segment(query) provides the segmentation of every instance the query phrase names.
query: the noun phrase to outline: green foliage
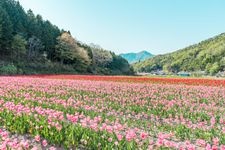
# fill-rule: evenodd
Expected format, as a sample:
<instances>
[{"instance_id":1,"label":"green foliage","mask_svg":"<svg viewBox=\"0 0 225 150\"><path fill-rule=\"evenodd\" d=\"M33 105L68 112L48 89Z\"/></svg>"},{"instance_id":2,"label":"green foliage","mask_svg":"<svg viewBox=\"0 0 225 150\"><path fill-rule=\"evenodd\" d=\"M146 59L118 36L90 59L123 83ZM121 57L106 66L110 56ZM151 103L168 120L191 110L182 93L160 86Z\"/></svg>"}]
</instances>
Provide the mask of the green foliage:
<instances>
[{"instance_id":1,"label":"green foliage","mask_svg":"<svg viewBox=\"0 0 225 150\"><path fill-rule=\"evenodd\" d=\"M220 67L218 62L215 62L211 67L209 71L211 75L213 75L219 71Z\"/></svg>"},{"instance_id":2,"label":"green foliage","mask_svg":"<svg viewBox=\"0 0 225 150\"><path fill-rule=\"evenodd\" d=\"M0 68L0 74L3 75L10 75L17 74L17 67L12 64L7 64L9 65L5 65L1 67Z\"/></svg>"},{"instance_id":3,"label":"green foliage","mask_svg":"<svg viewBox=\"0 0 225 150\"><path fill-rule=\"evenodd\" d=\"M198 44L190 46L186 48L179 50L175 52L163 55L159 55L149 59L143 62L137 63L133 65L135 70L136 71L140 71L140 72L144 71L149 72L157 70L163 70L167 72L171 72L176 73L180 71L191 71L189 72L203 71L207 72L213 75L214 74L220 71L224 70L225 63L224 59L225 55L225 33L224 33L217 36L207 40L203 41Z\"/></svg>"},{"instance_id":4,"label":"green foliage","mask_svg":"<svg viewBox=\"0 0 225 150\"><path fill-rule=\"evenodd\" d=\"M15 35L13 38L11 49L13 52L15 59L16 57L19 62L21 59L22 58L25 56L27 50L26 48L27 42L23 37L19 35Z\"/></svg>"},{"instance_id":5,"label":"green foliage","mask_svg":"<svg viewBox=\"0 0 225 150\"><path fill-rule=\"evenodd\" d=\"M2 30L2 23L1 22L3 22L3 18L4 17L0 16L0 40L1 39L3 35ZM2 9L0 6L0 11ZM1 44L0 46L1 48Z\"/></svg>"},{"instance_id":6,"label":"green foliage","mask_svg":"<svg viewBox=\"0 0 225 150\"><path fill-rule=\"evenodd\" d=\"M89 70L90 72L96 74L100 74L111 75L109 74L116 75L133 75L134 73L133 69L125 59L120 56L116 55L113 53L106 50L105 50L99 46L95 45L92 44L91 46L83 45L81 45L87 49L91 50L91 55L88 56L92 58L92 61L89 68Z\"/></svg>"},{"instance_id":7,"label":"green foliage","mask_svg":"<svg viewBox=\"0 0 225 150\"><path fill-rule=\"evenodd\" d=\"M134 74L133 68L131 68L127 61L123 58L120 56L118 56L113 53L111 53L113 58L112 62L108 65L108 67L111 71L111 74L123 74L130 75Z\"/></svg>"},{"instance_id":8,"label":"green foliage","mask_svg":"<svg viewBox=\"0 0 225 150\"><path fill-rule=\"evenodd\" d=\"M220 67L224 69L222 70L225 71L225 55L220 61Z\"/></svg>"},{"instance_id":9,"label":"green foliage","mask_svg":"<svg viewBox=\"0 0 225 150\"><path fill-rule=\"evenodd\" d=\"M78 46L76 41L75 40L68 32L64 32L61 36L57 38L56 52L56 56L61 62L61 64L70 64L74 65L77 69L79 71L85 72L89 64L90 60L90 59L86 50Z\"/></svg>"},{"instance_id":10,"label":"green foliage","mask_svg":"<svg viewBox=\"0 0 225 150\"><path fill-rule=\"evenodd\" d=\"M56 62L49 62L43 63L39 61L35 62L33 62L25 64L20 64L19 66L22 70L23 72L21 73L26 74L77 74L78 72L74 69L72 65L67 65Z\"/></svg>"},{"instance_id":11,"label":"green foliage","mask_svg":"<svg viewBox=\"0 0 225 150\"><path fill-rule=\"evenodd\" d=\"M1 29L0 30L1 34L0 32L0 53L1 51L2 55L9 54L9 51L12 38L13 34L12 36L13 29L12 31L12 23L9 16L5 10L1 7L1 4L0 7L0 22L1 20L0 25Z\"/></svg>"},{"instance_id":12,"label":"green foliage","mask_svg":"<svg viewBox=\"0 0 225 150\"><path fill-rule=\"evenodd\" d=\"M71 35L68 33L66 32L61 35L61 36L57 38L56 53L56 57L60 60L62 64L65 63L70 63L75 59L78 57L77 50L78 52L78 48L75 41Z\"/></svg>"}]
</instances>

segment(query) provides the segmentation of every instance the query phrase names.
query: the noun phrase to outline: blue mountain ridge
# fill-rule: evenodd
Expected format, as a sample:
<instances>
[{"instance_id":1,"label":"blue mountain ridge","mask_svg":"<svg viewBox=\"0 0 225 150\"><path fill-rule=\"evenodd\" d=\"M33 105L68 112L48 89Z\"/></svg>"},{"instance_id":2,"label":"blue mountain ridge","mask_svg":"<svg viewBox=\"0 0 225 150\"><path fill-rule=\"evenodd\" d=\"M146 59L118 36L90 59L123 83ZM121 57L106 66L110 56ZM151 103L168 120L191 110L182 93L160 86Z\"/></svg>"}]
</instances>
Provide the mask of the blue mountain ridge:
<instances>
[{"instance_id":1,"label":"blue mountain ridge","mask_svg":"<svg viewBox=\"0 0 225 150\"><path fill-rule=\"evenodd\" d=\"M120 54L120 56L127 60L130 64L135 63L141 61L143 61L154 56L154 55L150 53L147 51L140 51L142 52L134 53L128 53Z\"/></svg>"}]
</instances>

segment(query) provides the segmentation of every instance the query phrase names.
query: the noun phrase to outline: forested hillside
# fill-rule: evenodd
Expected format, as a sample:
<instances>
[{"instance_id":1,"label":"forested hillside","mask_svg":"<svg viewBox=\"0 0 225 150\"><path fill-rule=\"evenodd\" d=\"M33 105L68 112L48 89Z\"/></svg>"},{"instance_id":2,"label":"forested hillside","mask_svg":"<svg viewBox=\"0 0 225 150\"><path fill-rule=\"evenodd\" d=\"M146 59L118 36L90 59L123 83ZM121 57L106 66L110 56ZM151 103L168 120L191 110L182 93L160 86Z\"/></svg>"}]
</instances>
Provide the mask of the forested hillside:
<instances>
[{"instance_id":1,"label":"forested hillside","mask_svg":"<svg viewBox=\"0 0 225 150\"><path fill-rule=\"evenodd\" d=\"M199 71L204 71L207 73L212 75L220 71L224 71L225 69L225 33L219 35L199 43L180 50L176 51L175 52L163 55L159 55L142 62L134 64L134 68L136 71L145 72L149 72L157 70L163 70L166 72L171 72L176 73L180 71L188 71L192 72Z\"/></svg>"},{"instance_id":2,"label":"forested hillside","mask_svg":"<svg viewBox=\"0 0 225 150\"><path fill-rule=\"evenodd\" d=\"M72 73L95 74L133 74L132 68L125 59L101 48L87 45L80 42L73 38L69 31L65 31L52 24L50 21L43 19L41 15L36 15L30 10L26 12L18 2L14 0L1 0L0 3L0 74L37 74L42 73L46 74L57 73Z\"/></svg>"}]
</instances>

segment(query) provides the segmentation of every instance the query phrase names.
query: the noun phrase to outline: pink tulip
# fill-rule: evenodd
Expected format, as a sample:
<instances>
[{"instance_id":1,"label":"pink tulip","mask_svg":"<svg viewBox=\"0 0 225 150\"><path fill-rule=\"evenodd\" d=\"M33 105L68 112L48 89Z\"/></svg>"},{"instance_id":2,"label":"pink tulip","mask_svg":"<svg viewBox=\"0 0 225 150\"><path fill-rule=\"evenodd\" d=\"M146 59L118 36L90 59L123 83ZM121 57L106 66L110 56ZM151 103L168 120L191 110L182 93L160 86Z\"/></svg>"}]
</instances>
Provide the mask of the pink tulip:
<instances>
[{"instance_id":1,"label":"pink tulip","mask_svg":"<svg viewBox=\"0 0 225 150\"><path fill-rule=\"evenodd\" d=\"M124 137L120 134L115 135L117 136L118 141L121 141L123 138Z\"/></svg>"},{"instance_id":2,"label":"pink tulip","mask_svg":"<svg viewBox=\"0 0 225 150\"><path fill-rule=\"evenodd\" d=\"M219 138L215 137L217 138L213 138L213 144L215 145L219 145Z\"/></svg>"},{"instance_id":3,"label":"pink tulip","mask_svg":"<svg viewBox=\"0 0 225 150\"><path fill-rule=\"evenodd\" d=\"M41 136L37 135L36 134L35 139L37 142L40 142L40 137Z\"/></svg>"},{"instance_id":4,"label":"pink tulip","mask_svg":"<svg viewBox=\"0 0 225 150\"><path fill-rule=\"evenodd\" d=\"M42 143L42 144L45 148L48 144L46 140L43 140Z\"/></svg>"},{"instance_id":5,"label":"pink tulip","mask_svg":"<svg viewBox=\"0 0 225 150\"><path fill-rule=\"evenodd\" d=\"M141 139L144 140L148 137L148 134L144 132L143 131L140 135Z\"/></svg>"}]
</instances>

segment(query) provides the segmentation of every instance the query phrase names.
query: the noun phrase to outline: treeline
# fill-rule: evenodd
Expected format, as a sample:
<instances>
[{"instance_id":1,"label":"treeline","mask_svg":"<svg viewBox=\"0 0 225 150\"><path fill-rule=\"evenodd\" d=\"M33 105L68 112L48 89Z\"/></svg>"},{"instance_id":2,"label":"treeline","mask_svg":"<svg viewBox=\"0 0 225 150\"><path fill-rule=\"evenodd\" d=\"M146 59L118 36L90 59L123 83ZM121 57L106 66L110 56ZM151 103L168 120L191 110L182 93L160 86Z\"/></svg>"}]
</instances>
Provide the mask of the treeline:
<instances>
[{"instance_id":1,"label":"treeline","mask_svg":"<svg viewBox=\"0 0 225 150\"><path fill-rule=\"evenodd\" d=\"M159 55L147 60L146 61L134 64L134 68L136 71L143 72L149 72L157 70L162 70L169 73L176 73L180 71L197 72L202 72L202 71L208 74L213 75L221 71L225 71L225 33L224 33L217 36L201 42L197 44L188 47L168 54L163 55Z\"/></svg>"},{"instance_id":2,"label":"treeline","mask_svg":"<svg viewBox=\"0 0 225 150\"><path fill-rule=\"evenodd\" d=\"M133 70L127 61L113 53L96 46L90 46L77 41L72 36L69 31L65 31L60 29L47 20L43 20L42 15L35 15L31 10L25 11L18 1L12 0L1 0L0 3L0 74L31 74L72 73L95 74L127 74L125 75L133 74Z\"/></svg>"}]
</instances>

